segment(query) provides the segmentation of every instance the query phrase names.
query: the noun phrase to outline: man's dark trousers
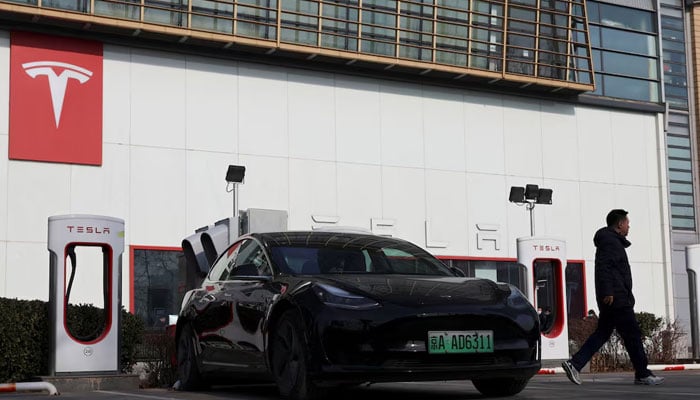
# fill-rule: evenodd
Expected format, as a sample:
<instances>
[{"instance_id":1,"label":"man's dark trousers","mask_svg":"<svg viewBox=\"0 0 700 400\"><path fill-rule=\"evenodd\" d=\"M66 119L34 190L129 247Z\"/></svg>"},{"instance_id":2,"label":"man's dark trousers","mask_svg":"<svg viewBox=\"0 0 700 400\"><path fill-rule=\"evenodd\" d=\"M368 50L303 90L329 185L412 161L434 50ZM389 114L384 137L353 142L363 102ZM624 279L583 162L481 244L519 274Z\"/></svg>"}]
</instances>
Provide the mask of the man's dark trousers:
<instances>
[{"instance_id":1,"label":"man's dark trousers","mask_svg":"<svg viewBox=\"0 0 700 400\"><path fill-rule=\"evenodd\" d=\"M572 357L571 362L576 369L580 371L590 360L593 356L609 339L614 329L616 328L623 341L630 358L635 369L635 378L643 378L652 374L647 368L648 362L641 338L641 332L632 307L612 307L600 304L600 314L597 327L595 331L587 340L578 352Z\"/></svg>"}]
</instances>

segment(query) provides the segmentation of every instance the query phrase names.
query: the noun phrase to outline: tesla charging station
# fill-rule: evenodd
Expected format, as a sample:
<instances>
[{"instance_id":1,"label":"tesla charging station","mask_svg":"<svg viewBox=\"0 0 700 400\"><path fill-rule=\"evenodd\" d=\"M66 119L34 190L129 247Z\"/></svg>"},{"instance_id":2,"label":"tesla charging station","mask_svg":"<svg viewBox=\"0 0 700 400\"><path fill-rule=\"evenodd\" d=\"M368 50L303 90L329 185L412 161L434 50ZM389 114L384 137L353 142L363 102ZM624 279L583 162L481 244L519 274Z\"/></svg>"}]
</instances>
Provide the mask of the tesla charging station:
<instances>
[{"instance_id":1,"label":"tesla charging station","mask_svg":"<svg viewBox=\"0 0 700 400\"><path fill-rule=\"evenodd\" d=\"M698 306L698 290L700 290L700 244L686 246L686 270L688 275L689 283L690 316L691 324L691 336L693 352L693 358L696 359L700 358L700 310Z\"/></svg>"},{"instance_id":2,"label":"tesla charging station","mask_svg":"<svg viewBox=\"0 0 700 400\"><path fill-rule=\"evenodd\" d=\"M541 355L542 359L569 359L565 281L566 253L566 242L561 239L549 237L531 237L517 238L517 261L526 268L526 273L527 297L536 308L542 308L543 314L548 308L551 312L548 322L542 332L542 347Z\"/></svg>"},{"instance_id":3,"label":"tesla charging station","mask_svg":"<svg viewBox=\"0 0 700 400\"><path fill-rule=\"evenodd\" d=\"M63 215L48 217L48 248L50 255L50 293L49 297L50 337L49 373L53 375L90 372L119 373L119 335L121 300L121 272L122 254L124 250L124 221L113 217L90 215ZM88 280L91 287L99 286L102 298L94 301L103 303L103 323L86 337L71 331L67 315L72 289L77 275L81 279L95 279L94 283Z\"/></svg>"}]
</instances>

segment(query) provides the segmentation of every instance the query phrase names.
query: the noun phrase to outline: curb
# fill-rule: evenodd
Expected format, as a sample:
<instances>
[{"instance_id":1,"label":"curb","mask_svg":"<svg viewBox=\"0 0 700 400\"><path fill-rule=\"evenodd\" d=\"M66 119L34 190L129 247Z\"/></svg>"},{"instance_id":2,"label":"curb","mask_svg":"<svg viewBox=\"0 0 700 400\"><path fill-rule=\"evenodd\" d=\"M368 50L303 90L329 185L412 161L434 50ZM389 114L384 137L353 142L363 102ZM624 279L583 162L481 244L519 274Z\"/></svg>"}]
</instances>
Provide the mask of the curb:
<instances>
[{"instance_id":1,"label":"curb","mask_svg":"<svg viewBox=\"0 0 700 400\"><path fill-rule=\"evenodd\" d=\"M654 364L648 366L648 369L654 371L672 371L695 370L700 370L700 364L686 364L668 365ZM537 375L547 375L562 374L566 372L560 367L555 368L543 368L538 371Z\"/></svg>"}]
</instances>

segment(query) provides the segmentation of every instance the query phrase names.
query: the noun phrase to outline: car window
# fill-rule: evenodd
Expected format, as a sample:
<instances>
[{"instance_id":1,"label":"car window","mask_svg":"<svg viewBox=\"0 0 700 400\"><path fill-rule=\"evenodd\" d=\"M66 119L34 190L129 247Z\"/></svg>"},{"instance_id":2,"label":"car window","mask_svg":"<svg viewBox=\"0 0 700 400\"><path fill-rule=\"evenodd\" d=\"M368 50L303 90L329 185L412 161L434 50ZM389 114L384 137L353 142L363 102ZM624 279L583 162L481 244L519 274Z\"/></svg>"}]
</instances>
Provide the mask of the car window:
<instances>
[{"instance_id":1,"label":"car window","mask_svg":"<svg viewBox=\"0 0 700 400\"><path fill-rule=\"evenodd\" d=\"M414 255L399 249L394 249L384 248L383 252L386 258L385 259L393 273L408 274L421 274L429 275L436 272L434 264L435 263L427 262L425 258L419 258Z\"/></svg>"},{"instance_id":2,"label":"car window","mask_svg":"<svg viewBox=\"0 0 700 400\"><path fill-rule=\"evenodd\" d=\"M343 247L318 247L286 246L272 246L271 255L275 264L281 272L298 275L337 274L360 274L364 273L387 274L434 275L448 276L453 275L440 261L419 249L408 247L406 250L386 247L374 247L366 246L361 248Z\"/></svg>"},{"instance_id":3,"label":"car window","mask_svg":"<svg viewBox=\"0 0 700 400\"><path fill-rule=\"evenodd\" d=\"M242 242L237 242L230 246L219 258L212 267L208 276L208 281L217 281L226 280L232 267L238 255L238 251Z\"/></svg>"},{"instance_id":4,"label":"car window","mask_svg":"<svg viewBox=\"0 0 700 400\"><path fill-rule=\"evenodd\" d=\"M235 275L242 276L258 275L262 276L271 275L269 263L261 246L255 241L255 240L249 239L243 242L238 253L235 264L235 268L231 272L231 276Z\"/></svg>"}]
</instances>

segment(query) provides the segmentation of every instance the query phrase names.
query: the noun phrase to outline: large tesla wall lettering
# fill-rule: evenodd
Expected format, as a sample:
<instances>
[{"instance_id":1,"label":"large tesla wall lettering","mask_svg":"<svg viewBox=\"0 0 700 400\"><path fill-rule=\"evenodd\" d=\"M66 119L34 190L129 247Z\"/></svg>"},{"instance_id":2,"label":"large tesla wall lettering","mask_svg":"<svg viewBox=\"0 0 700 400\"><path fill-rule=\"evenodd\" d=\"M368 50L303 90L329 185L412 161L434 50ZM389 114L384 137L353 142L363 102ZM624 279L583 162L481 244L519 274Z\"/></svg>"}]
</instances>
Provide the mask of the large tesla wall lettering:
<instances>
[{"instance_id":1,"label":"large tesla wall lettering","mask_svg":"<svg viewBox=\"0 0 700 400\"><path fill-rule=\"evenodd\" d=\"M14 159L94 165L102 165L102 68L103 48L102 43L77 39L51 36L24 32L11 32L9 142L9 158Z\"/></svg>"}]
</instances>

